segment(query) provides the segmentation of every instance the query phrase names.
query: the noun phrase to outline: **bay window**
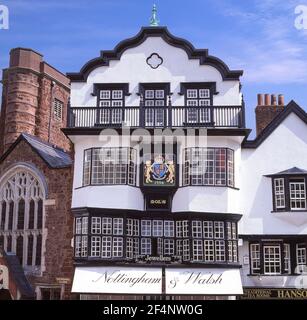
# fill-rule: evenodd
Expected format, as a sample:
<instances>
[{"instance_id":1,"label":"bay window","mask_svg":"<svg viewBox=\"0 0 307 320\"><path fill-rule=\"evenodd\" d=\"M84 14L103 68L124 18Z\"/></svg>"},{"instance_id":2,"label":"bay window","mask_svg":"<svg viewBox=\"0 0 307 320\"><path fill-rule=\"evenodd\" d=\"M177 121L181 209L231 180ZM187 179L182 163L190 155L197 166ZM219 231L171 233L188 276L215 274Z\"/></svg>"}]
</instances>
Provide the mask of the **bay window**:
<instances>
[{"instance_id":1,"label":"bay window","mask_svg":"<svg viewBox=\"0 0 307 320\"><path fill-rule=\"evenodd\" d=\"M121 147L123 148L95 148L84 150L83 177L83 186L92 185L119 185L126 184L135 186L136 182L136 149Z\"/></svg>"},{"instance_id":2,"label":"bay window","mask_svg":"<svg viewBox=\"0 0 307 320\"><path fill-rule=\"evenodd\" d=\"M214 186L227 186L234 187L234 151L226 148L186 148L184 151L183 178L183 186L191 185Z\"/></svg>"},{"instance_id":3,"label":"bay window","mask_svg":"<svg viewBox=\"0 0 307 320\"><path fill-rule=\"evenodd\" d=\"M237 235L236 222L230 221L216 221L196 219L180 220L152 218L142 219L127 217L93 216L91 217L81 216L75 218L75 258L84 258L88 256L92 259L108 259L123 260L127 259L137 261L144 259L148 256L158 258L162 256L167 257L175 262L192 263L238 263L237 252Z\"/></svg>"},{"instance_id":4,"label":"bay window","mask_svg":"<svg viewBox=\"0 0 307 320\"><path fill-rule=\"evenodd\" d=\"M272 178L273 200L273 211L306 211L307 209L306 180L307 176L304 174L299 174L299 169L293 168L284 172L288 173L289 172L294 174L286 174L283 172L267 176Z\"/></svg>"}]
</instances>

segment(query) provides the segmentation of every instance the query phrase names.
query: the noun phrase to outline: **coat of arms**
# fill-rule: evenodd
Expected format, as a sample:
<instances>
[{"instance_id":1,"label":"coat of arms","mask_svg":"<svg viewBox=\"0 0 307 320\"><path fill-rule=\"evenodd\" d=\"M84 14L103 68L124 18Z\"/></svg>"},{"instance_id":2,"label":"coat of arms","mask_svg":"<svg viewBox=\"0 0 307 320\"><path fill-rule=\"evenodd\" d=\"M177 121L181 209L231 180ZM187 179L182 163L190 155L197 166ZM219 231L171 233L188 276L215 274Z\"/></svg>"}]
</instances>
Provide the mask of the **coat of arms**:
<instances>
[{"instance_id":1,"label":"coat of arms","mask_svg":"<svg viewBox=\"0 0 307 320\"><path fill-rule=\"evenodd\" d=\"M156 155L153 160L145 160L144 172L145 184L156 185L174 185L175 181L175 167L173 157L165 159L162 155Z\"/></svg>"}]
</instances>

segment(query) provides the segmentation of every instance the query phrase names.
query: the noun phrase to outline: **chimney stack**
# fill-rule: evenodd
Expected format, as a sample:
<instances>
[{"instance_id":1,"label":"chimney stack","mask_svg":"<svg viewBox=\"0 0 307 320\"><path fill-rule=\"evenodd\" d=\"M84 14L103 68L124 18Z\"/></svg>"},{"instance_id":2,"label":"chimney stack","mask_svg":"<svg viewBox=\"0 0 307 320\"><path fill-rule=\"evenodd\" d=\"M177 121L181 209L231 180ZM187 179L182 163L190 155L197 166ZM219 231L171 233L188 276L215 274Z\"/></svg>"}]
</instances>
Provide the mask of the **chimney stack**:
<instances>
[{"instance_id":1,"label":"chimney stack","mask_svg":"<svg viewBox=\"0 0 307 320\"><path fill-rule=\"evenodd\" d=\"M271 96L271 104L272 106L276 106L277 104L276 96L277 95L273 94Z\"/></svg>"},{"instance_id":2,"label":"chimney stack","mask_svg":"<svg viewBox=\"0 0 307 320\"><path fill-rule=\"evenodd\" d=\"M265 94L265 101L264 105L266 105L266 106L270 105L270 94Z\"/></svg>"},{"instance_id":3,"label":"chimney stack","mask_svg":"<svg viewBox=\"0 0 307 320\"><path fill-rule=\"evenodd\" d=\"M257 97L258 104L256 105L261 106L263 105L263 94L258 94Z\"/></svg>"},{"instance_id":4,"label":"chimney stack","mask_svg":"<svg viewBox=\"0 0 307 320\"><path fill-rule=\"evenodd\" d=\"M278 95L278 100L275 94L258 94L257 97L257 106L255 110L256 116L256 127L257 135L259 135L267 126L279 113L283 111L284 107L284 96L281 94Z\"/></svg>"},{"instance_id":5,"label":"chimney stack","mask_svg":"<svg viewBox=\"0 0 307 320\"><path fill-rule=\"evenodd\" d=\"M280 94L278 96L278 105L280 106L284 106L284 95Z\"/></svg>"}]
</instances>

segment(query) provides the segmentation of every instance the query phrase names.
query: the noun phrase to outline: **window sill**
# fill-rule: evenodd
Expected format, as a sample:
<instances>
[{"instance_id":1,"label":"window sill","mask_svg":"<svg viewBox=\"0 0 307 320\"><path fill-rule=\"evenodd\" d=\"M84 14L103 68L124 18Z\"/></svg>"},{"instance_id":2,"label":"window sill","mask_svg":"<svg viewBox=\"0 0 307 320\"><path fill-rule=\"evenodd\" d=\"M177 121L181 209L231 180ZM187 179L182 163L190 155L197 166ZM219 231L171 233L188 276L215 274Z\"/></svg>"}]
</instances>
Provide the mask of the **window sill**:
<instances>
[{"instance_id":1,"label":"window sill","mask_svg":"<svg viewBox=\"0 0 307 320\"><path fill-rule=\"evenodd\" d=\"M294 213L298 213L302 212L307 214L307 209L301 210L290 210L282 209L280 210L274 210L270 212L273 213L292 213L290 214Z\"/></svg>"},{"instance_id":2,"label":"window sill","mask_svg":"<svg viewBox=\"0 0 307 320\"><path fill-rule=\"evenodd\" d=\"M272 275L264 274L247 274L247 276L252 277L256 277L260 278L267 277L272 277L279 276L277 277L293 276L297 276L300 274L288 274L284 273L286 274L270 274Z\"/></svg>"},{"instance_id":3,"label":"window sill","mask_svg":"<svg viewBox=\"0 0 307 320\"><path fill-rule=\"evenodd\" d=\"M242 268L242 265L239 263L228 263L226 262L222 263L218 262L214 263L200 262L187 261L170 263L170 262L153 261L149 262L136 262L132 260L120 258L107 258L85 257L81 258L76 256L73 263L78 264L108 265L107 266L113 265L130 266L140 267L145 266L145 267L152 266L156 267L163 266L168 266L174 268L181 268L185 267L196 268Z\"/></svg>"},{"instance_id":4,"label":"window sill","mask_svg":"<svg viewBox=\"0 0 307 320\"><path fill-rule=\"evenodd\" d=\"M91 185L87 185L74 188L74 190L77 190L89 187L104 187L121 186L126 186L134 188L139 188L139 186L126 184L89 184Z\"/></svg>"},{"instance_id":5,"label":"window sill","mask_svg":"<svg viewBox=\"0 0 307 320\"><path fill-rule=\"evenodd\" d=\"M236 190L240 190L239 188L230 186L220 185L183 185L185 186L181 186L178 188L194 187L202 187L209 188L207 187L216 188L227 188Z\"/></svg>"}]
</instances>

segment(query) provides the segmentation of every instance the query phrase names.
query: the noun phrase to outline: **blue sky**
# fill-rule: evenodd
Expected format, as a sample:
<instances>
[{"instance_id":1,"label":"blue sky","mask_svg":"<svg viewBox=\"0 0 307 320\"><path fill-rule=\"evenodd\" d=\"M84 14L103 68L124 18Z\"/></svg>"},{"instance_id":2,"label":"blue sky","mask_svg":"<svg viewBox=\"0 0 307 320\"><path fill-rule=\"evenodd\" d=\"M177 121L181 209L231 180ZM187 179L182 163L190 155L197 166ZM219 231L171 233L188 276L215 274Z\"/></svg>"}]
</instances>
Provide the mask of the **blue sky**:
<instances>
[{"instance_id":1,"label":"blue sky","mask_svg":"<svg viewBox=\"0 0 307 320\"><path fill-rule=\"evenodd\" d=\"M307 5L307 0L247 0L243 1L225 0L192 0L188 1L162 0L93 0L89 1L73 0L0 0L0 4L7 5L10 11L10 30L0 30L0 69L8 67L9 49L20 46L32 48L43 54L46 61L63 72L77 71L89 60L99 55L101 49L112 49L119 41L135 35L143 25L147 27L153 2L157 4L160 25L167 26L174 35L185 38L197 48L208 48L210 54L218 57L225 61L231 69L243 69L242 87L247 109L247 126L254 129L254 111L257 93L284 93L286 102L293 99L306 110L307 106L307 30L297 30L293 24L297 16L294 11L297 5Z\"/></svg>"}]
</instances>

